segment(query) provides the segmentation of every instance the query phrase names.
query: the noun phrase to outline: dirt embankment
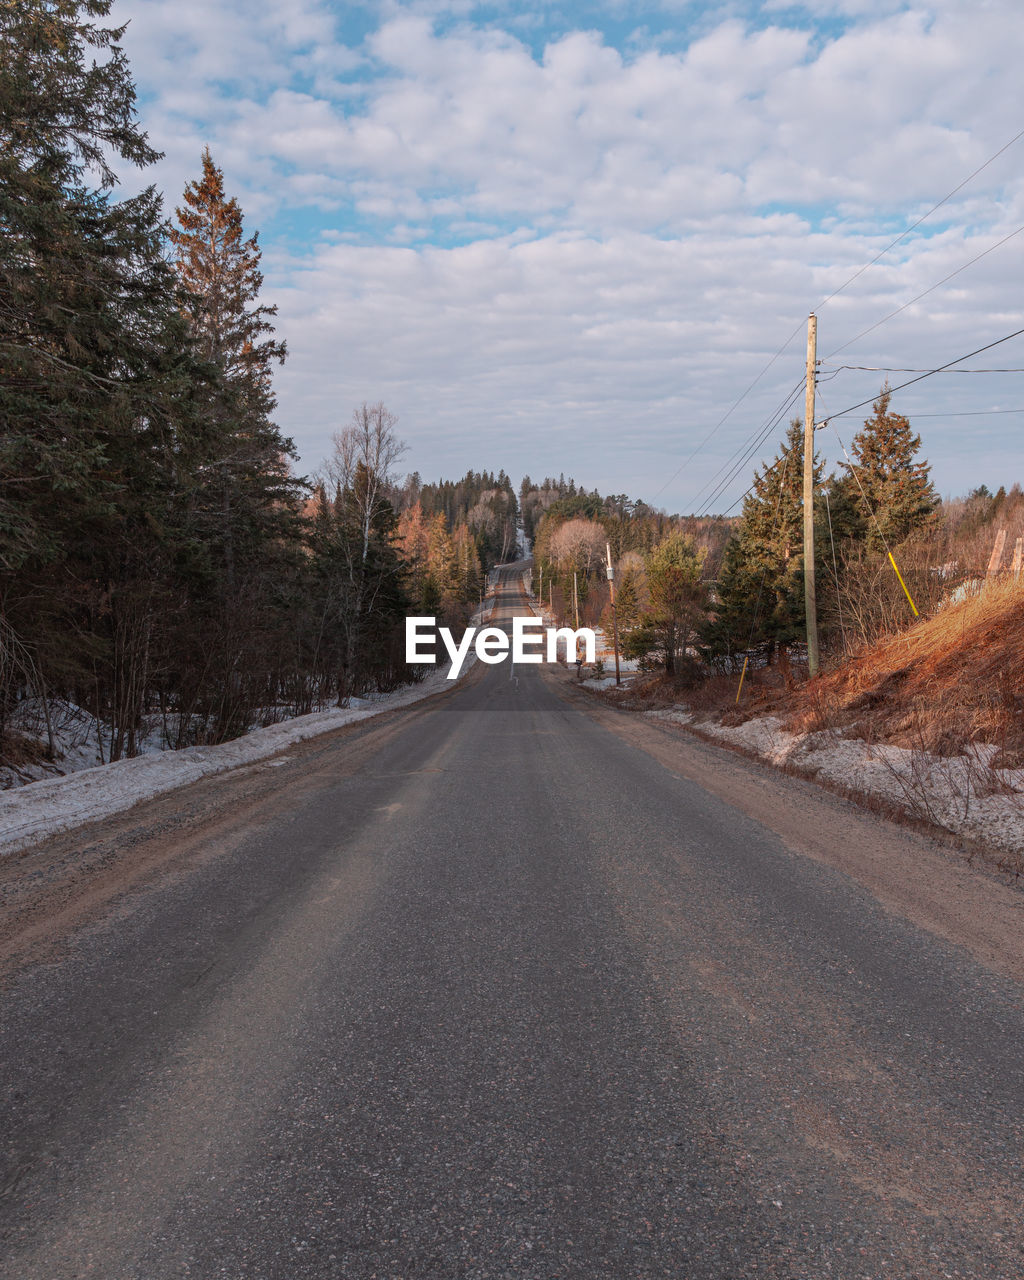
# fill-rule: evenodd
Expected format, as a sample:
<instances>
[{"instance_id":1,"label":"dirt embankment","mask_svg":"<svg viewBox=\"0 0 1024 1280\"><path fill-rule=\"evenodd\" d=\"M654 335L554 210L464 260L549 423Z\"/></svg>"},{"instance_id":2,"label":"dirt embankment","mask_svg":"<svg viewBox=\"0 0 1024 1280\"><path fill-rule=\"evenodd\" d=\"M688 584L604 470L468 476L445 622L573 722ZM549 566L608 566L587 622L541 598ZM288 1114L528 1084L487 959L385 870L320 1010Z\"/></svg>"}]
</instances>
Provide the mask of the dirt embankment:
<instances>
[{"instance_id":1,"label":"dirt embankment","mask_svg":"<svg viewBox=\"0 0 1024 1280\"><path fill-rule=\"evenodd\" d=\"M694 689L672 689L662 680L631 690L619 704L683 725L703 735L784 766L896 816L906 816L958 840L962 846L1016 875L1024 872L1024 667L1024 582L997 582L867 649L839 660L815 679L799 681L788 669L771 668L750 673L737 700L737 677L717 677Z\"/></svg>"}]
</instances>

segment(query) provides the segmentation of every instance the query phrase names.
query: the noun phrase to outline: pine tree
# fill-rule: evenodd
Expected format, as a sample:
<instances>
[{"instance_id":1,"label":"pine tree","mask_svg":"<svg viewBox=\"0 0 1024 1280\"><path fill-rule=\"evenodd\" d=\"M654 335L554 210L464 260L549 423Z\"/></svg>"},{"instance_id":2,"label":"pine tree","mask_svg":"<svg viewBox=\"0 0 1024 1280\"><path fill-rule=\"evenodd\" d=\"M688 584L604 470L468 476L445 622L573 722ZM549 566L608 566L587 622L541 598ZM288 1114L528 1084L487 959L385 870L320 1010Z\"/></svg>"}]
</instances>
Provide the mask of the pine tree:
<instances>
[{"instance_id":1,"label":"pine tree","mask_svg":"<svg viewBox=\"0 0 1024 1280\"><path fill-rule=\"evenodd\" d=\"M702 578L705 555L687 535L678 530L671 533L645 557L647 604L640 617L639 625L628 634L624 648L627 657L637 657L649 661L652 656L663 665L667 675L676 675L679 661L685 654L694 629L704 621L707 602L707 587Z\"/></svg>"},{"instance_id":2,"label":"pine tree","mask_svg":"<svg viewBox=\"0 0 1024 1280\"><path fill-rule=\"evenodd\" d=\"M270 418L277 404L272 389L272 363L284 363L287 345L272 336L276 308L258 301L263 281L258 236L244 237L242 212L236 199L225 196L223 177L206 148L202 156L203 176L185 187L184 205L176 210L179 226L169 232L176 251L176 266L185 294L183 310L199 351L215 373L218 384L207 402L208 452L202 501L208 524L207 535L219 543L224 588L229 596L248 588L247 577L270 538L293 535L300 486L290 476L288 460L295 450Z\"/></svg>"},{"instance_id":3,"label":"pine tree","mask_svg":"<svg viewBox=\"0 0 1024 1280\"><path fill-rule=\"evenodd\" d=\"M174 274L165 261L161 207L153 188L120 202L112 197L117 159L142 167L158 158L135 122L135 91L119 41L124 28L103 27L109 0L20 0L0 6L0 393L0 590L8 623L34 651L39 669L64 689L88 675L89 696L108 707L128 750L147 663L158 647L151 602L167 592L180 524L180 465L190 446L189 398L200 379L178 309Z\"/></svg>"},{"instance_id":4,"label":"pine tree","mask_svg":"<svg viewBox=\"0 0 1024 1280\"><path fill-rule=\"evenodd\" d=\"M839 511L838 520L858 540L865 541L870 551L881 551L897 545L915 530L929 524L938 505L938 497L929 478L930 465L917 457L922 438L913 432L907 417L890 412L891 393L886 385L873 406L873 414L854 438L851 447L854 471L837 482L834 506Z\"/></svg>"},{"instance_id":5,"label":"pine tree","mask_svg":"<svg viewBox=\"0 0 1024 1280\"><path fill-rule=\"evenodd\" d=\"M5 425L0 447L0 567L9 571L40 556L58 559L65 537L55 518L57 505L104 502L108 420L112 406L121 411L132 380L152 355L151 340L163 324L146 309L165 310L170 291L160 252L159 203L151 191L117 205L107 194L116 180L109 163L116 156L142 166L158 158L134 120L134 87L117 42L125 28L103 28L94 21L109 13L109 0L54 5L41 0L20 0L0 7L0 328L0 405ZM96 170L104 189L91 190L84 186L87 169ZM103 64L88 63L89 50L104 51Z\"/></svg>"},{"instance_id":6,"label":"pine tree","mask_svg":"<svg viewBox=\"0 0 1024 1280\"><path fill-rule=\"evenodd\" d=\"M802 637L804 624L803 577L803 423L795 418L788 429L785 447L770 464L756 471L751 492L745 497L740 528L727 544L717 585L712 621L704 630L704 637L712 653L729 653L768 641L771 649L786 646ZM823 467L816 457L814 468L814 487L820 486Z\"/></svg>"}]
</instances>

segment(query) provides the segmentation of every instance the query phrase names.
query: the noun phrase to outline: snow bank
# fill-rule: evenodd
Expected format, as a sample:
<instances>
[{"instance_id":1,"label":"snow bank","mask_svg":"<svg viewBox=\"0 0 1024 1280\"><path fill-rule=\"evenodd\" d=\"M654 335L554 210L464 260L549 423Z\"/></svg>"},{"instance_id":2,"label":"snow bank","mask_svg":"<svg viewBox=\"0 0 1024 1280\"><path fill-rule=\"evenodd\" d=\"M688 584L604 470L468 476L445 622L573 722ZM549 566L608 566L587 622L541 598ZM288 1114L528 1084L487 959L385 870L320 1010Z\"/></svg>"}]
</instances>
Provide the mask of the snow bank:
<instances>
[{"instance_id":1,"label":"snow bank","mask_svg":"<svg viewBox=\"0 0 1024 1280\"><path fill-rule=\"evenodd\" d=\"M698 728L701 734L736 745L780 766L788 765L805 774L864 795L870 795L954 833L1018 857L1024 855L1024 769L1000 769L991 767L998 747L978 744L967 754L944 759L922 751L885 744L873 744L832 731L800 735L787 732L775 716L756 717L736 727L699 721L683 707L667 710L646 712L648 716Z\"/></svg>"},{"instance_id":2,"label":"snow bank","mask_svg":"<svg viewBox=\"0 0 1024 1280\"><path fill-rule=\"evenodd\" d=\"M83 824L119 813L136 804L214 774L269 758L292 744L415 702L454 686L444 667L420 682L370 703L354 699L355 705L297 717L265 728L258 729L223 744L156 752L99 766L0 792L0 859L24 847ZM460 674L461 679L476 659L469 657Z\"/></svg>"}]
</instances>

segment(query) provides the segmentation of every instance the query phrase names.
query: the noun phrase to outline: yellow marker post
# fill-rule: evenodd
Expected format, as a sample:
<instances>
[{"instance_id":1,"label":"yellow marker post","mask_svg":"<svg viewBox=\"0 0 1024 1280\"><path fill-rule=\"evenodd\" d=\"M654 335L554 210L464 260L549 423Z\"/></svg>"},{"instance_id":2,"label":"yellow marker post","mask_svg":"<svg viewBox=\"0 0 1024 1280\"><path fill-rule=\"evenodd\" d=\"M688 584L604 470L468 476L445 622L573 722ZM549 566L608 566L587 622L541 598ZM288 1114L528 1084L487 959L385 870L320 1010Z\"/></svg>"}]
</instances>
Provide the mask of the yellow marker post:
<instances>
[{"instance_id":1,"label":"yellow marker post","mask_svg":"<svg viewBox=\"0 0 1024 1280\"><path fill-rule=\"evenodd\" d=\"M745 656L739 684L736 697L736 704L738 704L748 661L748 656Z\"/></svg>"},{"instance_id":2,"label":"yellow marker post","mask_svg":"<svg viewBox=\"0 0 1024 1280\"><path fill-rule=\"evenodd\" d=\"M907 587L901 575L897 565L891 552L889 550L888 557L903 590L907 598L915 617L919 617L919 613Z\"/></svg>"}]
</instances>

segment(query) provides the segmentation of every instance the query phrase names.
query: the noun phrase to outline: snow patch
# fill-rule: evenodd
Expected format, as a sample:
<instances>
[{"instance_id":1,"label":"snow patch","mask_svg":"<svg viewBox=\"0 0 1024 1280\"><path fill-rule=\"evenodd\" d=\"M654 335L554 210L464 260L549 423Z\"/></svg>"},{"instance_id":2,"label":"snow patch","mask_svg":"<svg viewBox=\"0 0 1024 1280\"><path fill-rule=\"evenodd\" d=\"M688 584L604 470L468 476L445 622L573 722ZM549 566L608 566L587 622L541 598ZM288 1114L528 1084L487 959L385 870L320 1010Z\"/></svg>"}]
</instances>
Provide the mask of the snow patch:
<instances>
[{"instance_id":1,"label":"snow patch","mask_svg":"<svg viewBox=\"0 0 1024 1280\"><path fill-rule=\"evenodd\" d=\"M706 721L698 723L701 734L736 745L779 766L791 766L799 772L881 800L956 834L1018 856L1024 854L1024 769L999 769L991 764L999 748L979 743L964 755L945 758L914 749L885 744L872 744L831 730L802 735L789 733L775 716L755 717L738 726L725 726ZM695 718L685 707L645 712L647 716L683 725L695 725Z\"/></svg>"},{"instance_id":2,"label":"snow patch","mask_svg":"<svg viewBox=\"0 0 1024 1280\"><path fill-rule=\"evenodd\" d=\"M250 732L234 740L213 746L191 747L176 751L160 750L0 792L0 858L59 833L120 813L139 803L217 773L263 761L296 743L413 703L455 686L447 677L447 668L441 668L420 682L371 702L353 698L351 706L304 715ZM473 666L472 658L464 664L460 678ZM273 760L270 767L284 764L285 760Z\"/></svg>"}]
</instances>

